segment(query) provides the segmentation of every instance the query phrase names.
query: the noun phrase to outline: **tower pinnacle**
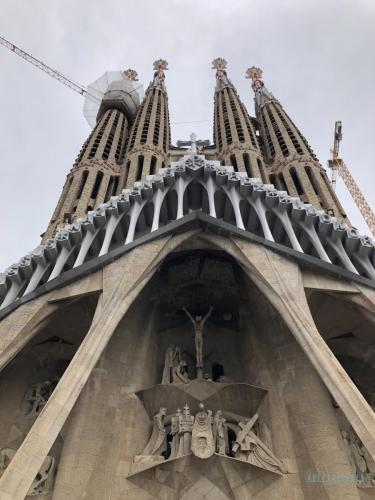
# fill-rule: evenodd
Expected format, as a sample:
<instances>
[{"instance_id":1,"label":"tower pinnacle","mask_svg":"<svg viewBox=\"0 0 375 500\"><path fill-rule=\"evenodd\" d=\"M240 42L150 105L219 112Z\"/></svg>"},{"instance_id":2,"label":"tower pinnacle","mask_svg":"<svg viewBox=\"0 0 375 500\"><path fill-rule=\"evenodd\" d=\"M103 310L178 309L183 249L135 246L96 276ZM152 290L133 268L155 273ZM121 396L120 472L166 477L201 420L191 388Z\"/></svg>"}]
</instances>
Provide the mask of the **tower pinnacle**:
<instances>
[{"instance_id":1,"label":"tower pinnacle","mask_svg":"<svg viewBox=\"0 0 375 500\"><path fill-rule=\"evenodd\" d=\"M160 81L164 81L165 77L165 73L164 72L169 69L168 66L168 62L163 59L159 59L153 62L153 68L155 72L155 76L159 76L158 77Z\"/></svg>"},{"instance_id":2,"label":"tower pinnacle","mask_svg":"<svg viewBox=\"0 0 375 500\"><path fill-rule=\"evenodd\" d=\"M123 77L131 81L139 81L138 76L138 72L130 68L124 71L123 72Z\"/></svg>"},{"instance_id":3,"label":"tower pinnacle","mask_svg":"<svg viewBox=\"0 0 375 500\"><path fill-rule=\"evenodd\" d=\"M216 77L217 79L221 79L224 74L226 74L227 62L225 59L219 57L219 58L214 59L212 62L212 69L216 69Z\"/></svg>"},{"instance_id":4,"label":"tower pinnacle","mask_svg":"<svg viewBox=\"0 0 375 500\"><path fill-rule=\"evenodd\" d=\"M255 92L265 85L264 84L261 78L263 73L262 69L254 66L251 66L253 67L247 69L246 72L246 78L251 79L252 81L252 87L254 91Z\"/></svg>"}]
</instances>

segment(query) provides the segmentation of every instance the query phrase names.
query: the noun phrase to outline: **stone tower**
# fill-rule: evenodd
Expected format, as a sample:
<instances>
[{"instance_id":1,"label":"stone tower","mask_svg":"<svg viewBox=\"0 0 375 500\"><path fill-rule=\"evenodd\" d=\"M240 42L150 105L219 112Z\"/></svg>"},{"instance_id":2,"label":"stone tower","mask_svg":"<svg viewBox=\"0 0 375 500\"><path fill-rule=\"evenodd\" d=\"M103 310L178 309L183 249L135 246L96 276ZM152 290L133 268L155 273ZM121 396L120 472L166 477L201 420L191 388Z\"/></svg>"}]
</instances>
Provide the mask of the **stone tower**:
<instances>
[{"instance_id":1,"label":"stone tower","mask_svg":"<svg viewBox=\"0 0 375 500\"><path fill-rule=\"evenodd\" d=\"M319 209L321 208L342 221L347 223L347 217L338 199L334 192L325 172L305 138L285 111L281 104L266 88L262 79L262 72L260 68L252 67L247 70L247 77L252 80L252 87L255 93L255 105L256 115L260 125L262 138L265 145L265 158L267 162L270 182L275 185L278 189L287 191L291 196L299 196L301 200Z\"/></svg>"},{"instance_id":2,"label":"stone tower","mask_svg":"<svg viewBox=\"0 0 375 500\"><path fill-rule=\"evenodd\" d=\"M101 101L94 130L79 155L42 244L0 275L0 500L21 500L32 497L42 500L149 500L153 499L278 500L367 500L375 495L375 242L343 222L324 173L301 135L272 95L264 88L258 68L249 70L256 96L257 118L250 117L226 74L224 60L216 59L214 145L195 137L171 146L164 76L166 61L156 61L154 78L142 103L134 100L134 70L110 84Z\"/></svg>"},{"instance_id":3,"label":"stone tower","mask_svg":"<svg viewBox=\"0 0 375 500\"><path fill-rule=\"evenodd\" d=\"M168 99L165 83L165 72L168 68L168 64L164 59L160 59L154 62L154 77L147 90L145 96L136 116L130 135L126 152L124 169L121 176L120 184L120 188L129 187L133 186L134 182L141 180L145 175L153 175L161 168L165 167L168 161L168 152L170 144L170 127L169 122Z\"/></svg>"},{"instance_id":4,"label":"stone tower","mask_svg":"<svg viewBox=\"0 0 375 500\"><path fill-rule=\"evenodd\" d=\"M124 161L125 148L130 126L134 119L135 107L129 104L129 99L124 99L124 94L134 91L133 83L137 80L137 73L130 69L124 72L122 81L114 82L109 86L101 104L97 117L97 122L89 137L85 142L67 178L61 195L43 238L44 242L53 236L57 229L77 218L82 217L89 211L106 201L117 192L122 165Z\"/></svg>"}]
</instances>

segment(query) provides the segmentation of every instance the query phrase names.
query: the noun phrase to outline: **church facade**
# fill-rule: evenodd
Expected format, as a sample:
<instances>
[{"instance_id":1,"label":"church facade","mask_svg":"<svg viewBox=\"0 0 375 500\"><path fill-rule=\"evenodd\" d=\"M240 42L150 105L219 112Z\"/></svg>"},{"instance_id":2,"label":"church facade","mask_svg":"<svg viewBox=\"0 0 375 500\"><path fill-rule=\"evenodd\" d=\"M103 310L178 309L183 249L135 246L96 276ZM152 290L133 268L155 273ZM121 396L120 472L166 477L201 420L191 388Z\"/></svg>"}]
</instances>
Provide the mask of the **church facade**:
<instances>
[{"instance_id":1,"label":"church facade","mask_svg":"<svg viewBox=\"0 0 375 500\"><path fill-rule=\"evenodd\" d=\"M199 140L192 133L191 140L171 145L166 79L167 62L161 59L154 62L154 76L141 102L134 101L136 71L127 69L121 81L111 83L101 101L95 126L74 163L40 245L0 276L0 500L20 500L31 497L47 500L256 499L366 500L375 497L375 242L352 227L324 171L308 143L276 97L265 87L259 67L246 70L255 96L255 117L251 117L227 74L226 61L220 58L213 61L217 81L214 93L214 144Z\"/></svg>"}]
</instances>

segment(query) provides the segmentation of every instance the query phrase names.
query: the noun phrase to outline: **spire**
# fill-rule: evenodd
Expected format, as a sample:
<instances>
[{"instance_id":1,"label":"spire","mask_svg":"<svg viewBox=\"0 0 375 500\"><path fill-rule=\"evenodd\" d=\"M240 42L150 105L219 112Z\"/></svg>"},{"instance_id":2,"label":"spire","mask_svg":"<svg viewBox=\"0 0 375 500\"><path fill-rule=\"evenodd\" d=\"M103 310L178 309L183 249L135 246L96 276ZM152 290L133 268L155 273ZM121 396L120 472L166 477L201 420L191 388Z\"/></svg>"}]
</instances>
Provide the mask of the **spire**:
<instances>
[{"instance_id":1,"label":"spire","mask_svg":"<svg viewBox=\"0 0 375 500\"><path fill-rule=\"evenodd\" d=\"M219 57L219 58L214 59L212 62L212 69L216 69L216 78L217 82L216 87L216 91L218 91L223 88L227 86L232 86L230 87L234 88L232 82L228 79L226 70L227 66L227 61L224 59Z\"/></svg>"},{"instance_id":2,"label":"spire","mask_svg":"<svg viewBox=\"0 0 375 500\"><path fill-rule=\"evenodd\" d=\"M145 96L135 118L130 134L125 157L125 165L119 185L119 189L133 185L135 181L140 180L146 176L154 174L167 163L170 140L170 131L168 105L168 98L165 83L165 73L168 69L168 62L163 59L159 59L153 62L154 77L146 91Z\"/></svg>"},{"instance_id":3,"label":"spire","mask_svg":"<svg viewBox=\"0 0 375 500\"><path fill-rule=\"evenodd\" d=\"M261 107L265 102L278 101L273 95L265 86L262 77L263 73L262 69L258 67L253 66L246 70L246 78L253 80L251 84L253 90L255 94L255 98L256 106Z\"/></svg>"},{"instance_id":4,"label":"spire","mask_svg":"<svg viewBox=\"0 0 375 500\"><path fill-rule=\"evenodd\" d=\"M300 131L285 111L280 103L266 87L262 79L263 71L258 67L252 66L246 70L246 77L252 81L251 85L255 95L255 103L256 115L260 125L261 136L265 147L266 161L270 164L269 175L270 182L275 185L278 189L286 191L292 196L298 196L306 203L310 203L318 209L324 209L341 220L347 222L345 213L333 190L328 178L307 141Z\"/></svg>"},{"instance_id":5,"label":"spire","mask_svg":"<svg viewBox=\"0 0 375 500\"><path fill-rule=\"evenodd\" d=\"M154 73L153 81L151 82L149 87L148 90L149 90L153 88L159 88L166 92L166 89L164 81L165 81L165 71L169 70L168 66L168 62L166 60L162 59L157 59L159 60L154 61L153 65Z\"/></svg>"},{"instance_id":6,"label":"spire","mask_svg":"<svg viewBox=\"0 0 375 500\"><path fill-rule=\"evenodd\" d=\"M260 146L254 121L250 117L234 86L227 76L227 62L222 58L217 58L212 61L212 69L216 69L216 84L214 100L214 139L218 152L219 159L226 164L232 164L235 170L246 172L251 177L258 177L267 183Z\"/></svg>"}]
</instances>

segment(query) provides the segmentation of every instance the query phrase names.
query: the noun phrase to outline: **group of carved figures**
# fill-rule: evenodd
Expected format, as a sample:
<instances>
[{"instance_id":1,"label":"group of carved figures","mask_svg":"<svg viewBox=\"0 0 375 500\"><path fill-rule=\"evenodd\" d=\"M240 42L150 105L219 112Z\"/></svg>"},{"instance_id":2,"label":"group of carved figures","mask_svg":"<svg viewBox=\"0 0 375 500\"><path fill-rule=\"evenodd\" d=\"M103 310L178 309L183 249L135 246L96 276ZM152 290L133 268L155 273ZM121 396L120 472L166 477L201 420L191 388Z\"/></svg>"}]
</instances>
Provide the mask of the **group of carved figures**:
<instances>
[{"instance_id":1,"label":"group of carved figures","mask_svg":"<svg viewBox=\"0 0 375 500\"><path fill-rule=\"evenodd\" d=\"M375 463L368 451L352 428L342 431L342 436L348 448L349 455L356 472L358 479L358 485L364 487L375 487Z\"/></svg>"},{"instance_id":2,"label":"group of carved figures","mask_svg":"<svg viewBox=\"0 0 375 500\"><path fill-rule=\"evenodd\" d=\"M40 382L32 385L27 391L24 398L24 413L20 418L19 424L21 427L25 426L24 433L26 433L31 424L35 420L46 404L59 380L57 379ZM35 496L46 493L52 489L56 465L56 459L52 456L47 456L43 463L28 492L27 496ZM17 447L10 446L0 449L0 477L1 477L16 453Z\"/></svg>"},{"instance_id":3,"label":"group of carved figures","mask_svg":"<svg viewBox=\"0 0 375 500\"><path fill-rule=\"evenodd\" d=\"M162 407L153 419L153 426L150 439L140 455L135 458L135 462L146 462L154 457L161 460L178 458L192 453L196 456L203 459L211 457L214 453L225 456L229 456L273 472L280 473L285 473L283 464L257 434L254 427L258 420L257 413L250 420L217 410L214 415L211 410L206 410L204 405L200 402L199 409L195 416L191 414L190 407L186 404L183 410L178 409L174 414L167 416L167 409Z\"/></svg>"}]
</instances>

